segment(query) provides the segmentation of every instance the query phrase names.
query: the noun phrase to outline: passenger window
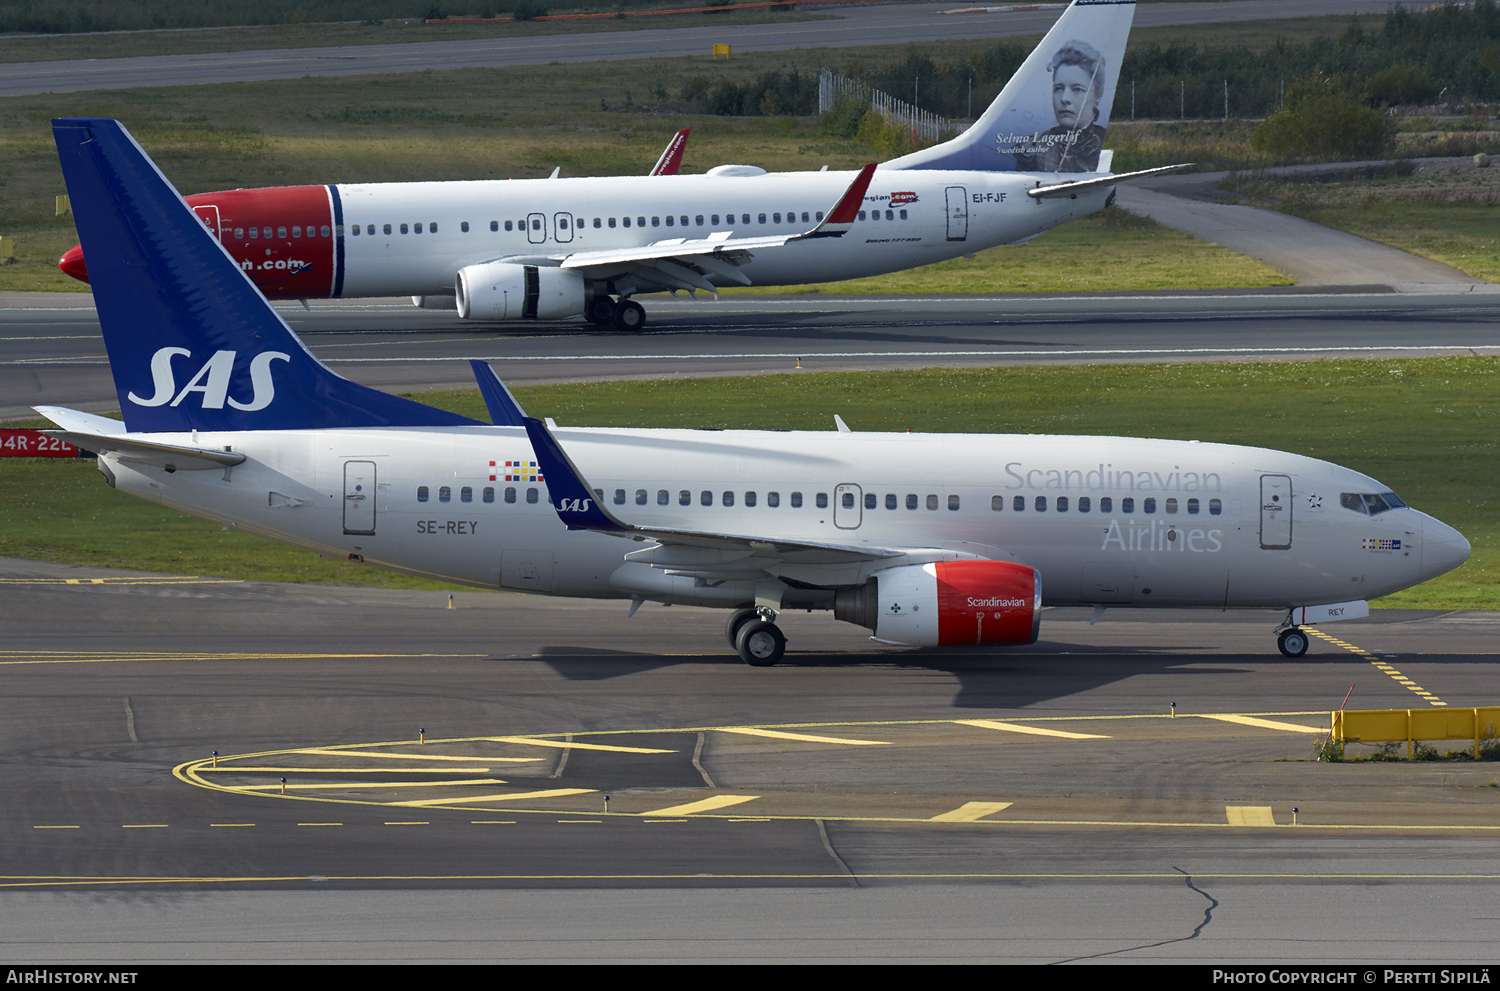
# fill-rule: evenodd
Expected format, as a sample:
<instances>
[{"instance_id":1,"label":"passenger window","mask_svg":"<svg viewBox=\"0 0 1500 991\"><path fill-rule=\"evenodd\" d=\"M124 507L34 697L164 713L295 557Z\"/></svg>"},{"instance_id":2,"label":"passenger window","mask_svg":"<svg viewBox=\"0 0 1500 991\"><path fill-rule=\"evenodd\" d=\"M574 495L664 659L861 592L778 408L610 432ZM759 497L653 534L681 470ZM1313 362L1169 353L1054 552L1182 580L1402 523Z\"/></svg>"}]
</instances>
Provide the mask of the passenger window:
<instances>
[{"instance_id":1,"label":"passenger window","mask_svg":"<svg viewBox=\"0 0 1500 991\"><path fill-rule=\"evenodd\" d=\"M538 489L534 487L529 487L526 492L526 502L529 504L536 504L538 501Z\"/></svg>"},{"instance_id":2,"label":"passenger window","mask_svg":"<svg viewBox=\"0 0 1500 991\"><path fill-rule=\"evenodd\" d=\"M1143 512L1147 514L1154 514L1157 510L1155 497L1148 497L1143 500Z\"/></svg>"},{"instance_id":3,"label":"passenger window","mask_svg":"<svg viewBox=\"0 0 1500 991\"><path fill-rule=\"evenodd\" d=\"M631 228L632 224L631 218L625 217L623 220L623 226L626 228Z\"/></svg>"},{"instance_id":4,"label":"passenger window","mask_svg":"<svg viewBox=\"0 0 1500 991\"><path fill-rule=\"evenodd\" d=\"M937 494L928 494L925 500L926 510L934 511L939 508L939 500Z\"/></svg>"},{"instance_id":5,"label":"passenger window","mask_svg":"<svg viewBox=\"0 0 1500 991\"><path fill-rule=\"evenodd\" d=\"M870 211L870 219L873 221L879 221L881 216L879 209Z\"/></svg>"},{"instance_id":6,"label":"passenger window","mask_svg":"<svg viewBox=\"0 0 1500 991\"><path fill-rule=\"evenodd\" d=\"M637 217L637 226L642 227L646 226L646 222L644 217Z\"/></svg>"},{"instance_id":7,"label":"passenger window","mask_svg":"<svg viewBox=\"0 0 1500 991\"><path fill-rule=\"evenodd\" d=\"M956 511L960 509L960 498L958 495L954 494L948 496L947 505L948 510L952 511Z\"/></svg>"},{"instance_id":8,"label":"passenger window","mask_svg":"<svg viewBox=\"0 0 1500 991\"><path fill-rule=\"evenodd\" d=\"M749 214L742 214L742 223L747 225L751 222L751 218ZM732 223L732 216L731 214L730 222Z\"/></svg>"},{"instance_id":9,"label":"passenger window","mask_svg":"<svg viewBox=\"0 0 1500 991\"><path fill-rule=\"evenodd\" d=\"M660 227L660 218L653 216L651 219L651 223L653 227Z\"/></svg>"},{"instance_id":10,"label":"passenger window","mask_svg":"<svg viewBox=\"0 0 1500 991\"><path fill-rule=\"evenodd\" d=\"M711 224L716 226L720 223L719 215L715 214L711 216Z\"/></svg>"},{"instance_id":11,"label":"passenger window","mask_svg":"<svg viewBox=\"0 0 1500 991\"><path fill-rule=\"evenodd\" d=\"M569 223L567 219L559 217L557 221L559 229L565 230L569 228Z\"/></svg>"},{"instance_id":12,"label":"passenger window","mask_svg":"<svg viewBox=\"0 0 1500 991\"><path fill-rule=\"evenodd\" d=\"M612 229L616 228L617 226L616 218L612 217L608 219L608 227ZM627 226L628 224L628 217L627 219Z\"/></svg>"},{"instance_id":13,"label":"passenger window","mask_svg":"<svg viewBox=\"0 0 1500 991\"><path fill-rule=\"evenodd\" d=\"M1056 497L1056 511L1061 513L1063 512L1067 512L1069 508L1069 498L1065 496Z\"/></svg>"},{"instance_id":14,"label":"passenger window","mask_svg":"<svg viewBox=\"0 0 1500 991\"><path fill-rule=\"evenodd\" d=\"M869 509L875 509L877 505L877 496L873 493L865 493L864 500L864 508Z\"/></svg>"},{"instance_id":15,"label":"passenger window","mask_svg":"<svg viewBox=\"0 0 1500 991\"><path fill-rule=\"evenodd\" d=\"M593 222L592 226L596 229L602 229L602 218L597 218L593 218Z\"/></svg>"},{"instance_id":16,"label":"passenger window","mask_svg":"<svg viewBox=\"0 0 1500 991\"><path fill-rule=\"evenodd\" d=\"M1222 501L1216 498L1209 501L1209 514L1216 516L1221 515L1222 511Z\"/></svg>"},{"instance_id":17,"label":"passenger window","mask_svg":"<svg viewBox=\"0 0 1500 991\"><path fill-rule=\"evenodd\" d=\"M817 211L815 215L816 220L821 222L824 218L824 213L821 211Z\"/></svg>"},{"instance_id":18,"label":"passenger window","mask_svg":"<svg viewBox=\"0 0 1500 991\"><path fill-rule=\"evenodd\" d=\"M283 227L278 227L278 238L285 238L288 236L287 232L287 228Z\"/></svg>"},{"instance_id":19,"label":"passenger window","mask_svg":"<svg viewBox=\"0 0 1500 991\"><path fill-rule=\"evenodd\" d=\"M712 491L704 490L701 492L700 499L701 505L707 507L713 505L713 496Z\"/></svg>"},{"instance_id":20,"label":"passenger window","mask_svg":"<svg viewBox=\"0 0 1500 991\"><path fill-rule=\"evenodd\" d=\"M1177 498L1173 497L1165 499L1165 512L1169 514L1176 514L1178 507Z\"/></svg>"},{"instance_id":21,"label":"passenger window","mask_svg":"<svg viewBox=\"0 0 1500 991\"><path fill-rule=\"evenodd\" d=\"M747 507L755 507L757 504L757 494L753 491L747 491L744 496L744 505Z\"/></svg>"},{"instance_id":22,"label":"passenger window","mask_svg":"<svg viewBox=\"0 0 1500 991\"><path fill-rule=\"evenodd\" d=\"M1091 501L1090 497L1085 496L1078 499L1078 512L1082 513L1086 513L1090 512L1091 506Z\"/></svg>"},{"instance_id":23,"label":"passenger window","mask_svg":"<svg viewBox=\"0 0 1500 991\"><path fill-rule=\"evenodd\" d=\"M917 510L919 507L919 497L914 493L910 493L906 495L905 504L907 510Z\"/></svg>"},{"instance_id":24,"label":"passenger window","mask_svg":"<svg viewBox=\"0 0 1500 991\"><path fill-rule=\"evenodd\" d=\"M1121 510L1123 513L1130 514L1134 513L1135 505L1135 500L1131 497L1122 498L1122 505Z\"/></svg>"},{"instance_id":25,"label":"passenger window","mask_svg":"<svg viewBox=\"0 0 1500 991\"><path fill-rule=\"evenodd\" d=\"M400 226L400 234L404 235L408 234L408 224L402 223Z\"/></svg>"},{"instance_id":26,"label":"passenger window","mask_svg":"<svg viewBox=\"0 0 1500 991\"><path fill-rule=\"evenodd\" d=\"M845 509L851 509L855 507L855 499L852 492L845 492L842 496L842 507Z\"/></svg>"},{"instance_id":27,"label":"passenger window","mask_svg":"<svg viewBox=\"0 0 1500 991\"><path fill-rule=\"evenodd\" d=\"M885 508L888 510L894 510L898 508L898 498L896 494L892 493L885 496Z\"/></svg>"},{"instance_id":28,"label":"passenger window","mask_svg":"<svg viewBox=\"0 0 1500 991\"><path fill-rule=\"evenodd\" d=\"M761 212L758 216L758 222L761 224L765 224L767 221L767 215Z\"/></svg>"},{"instance_id":29,"label":"passenger window","mask_svg":"<svg viewBox=\"0 0 1500 991\"><path fill-rule=\"evenodd\" d=\"M236 228L234 232L234 238L238 240L243 239L244 233L244 228Z\"/></svg>"},{"instance_id":30,"label":"passenger window","mask_svg":"<svg viewBox=\"0 0 1500 991\"><path fill-rule=\"evenodd\" d=\"M392 233L392 225L388 223L383 225L383 230L384 234L389 235Z\"/></svg>"},{"instance_id":31,"label":"passenger window","mask_svg":"<svg viewBox=\"0 0 1500 991\"><path fill-rule=\"evenodd\" d=\"M705 222L703 215L695 215L695 226L703 226Z\"/></svg>"},{"instance_id":32,"label":"passenger window","mask_svg":"<svg viewBox=\"0 0 1500 991\"><path fill-rule=\"evenodd\" d=\"M679 494L679 506L691 506L691 494L689 490L681 490Z\"/></svg>"},{"instance_id":33,"label":"passenger window","mask_svg":"<svg viewBox=\"0 0 1500 991\"><path fill-rule=\"evenodd\" d=\"M429 500L429 490L427 486L419 486L417 490L417 501L424 503Z\"/></svg>"},{"instance_id":34,"label":"passenger window","mask_svg":"<svg viewBox=\"0 0 1500 991\"><path fill-rule=\"evenodd\" d=\"M809 222L809 212L803 211L801 216L802 222Z\"/></svg>"},{"instance_id":35,"label":"passenger window","mask_svg":"<svg viewBox=\"0 0 1500 991\"><path fill-rule=\"evenodd\" d=\"M416 223L414 226L414 233L418 234L423 233L423 223Z\"/></svg>"},{"instance_id":36,"label":"passenger window","mask_svg":"<svg viewBox=\"0 0 1500 991\"><path fill-rule=\"evenodd\" d=\"M622 488L617 488L614 492L614 497L613 501L615 505L623 505L626 501L626 491Z\"/></svg>"},{"instance_id":37,"label":"passenger window","mask_svg":"<svg viewBox=\"0 0 1500 991\"><path fill-rule=\"evenodd\" d=\"M470 225L468 221L461 222L461 232L466 233L470 232Z\"/></svg>"},{"instance_id":38,"label":"passenger window","mask_svg":"<svg viewBox=\"0 0 1500 991\"><path fill-rule=\"evenodd\" d=\"M259 229L254 227L249 228L249 239L259 239Z\"/></svg>"},{"instance_id":39,"label":"passenger window","mask_svg":"<svg viewBox=\"0 0 1500 991\"><path fill-rule=\"evenodd\" d=\"M1003 511L1004 505L1004 497L1000 495L993 495L991 505L992 511Z\"/></svg>"},{"instance_id":40,"label":"passenger window","mask_svg":"<svg viewBox=\"0 0 1500 991\"><path fill-rule=\"evenodd\" d=\"M777 213L773 213L772 218L773 222L777 224L781 224L781 215L778 211Z\"/></svg>"},{"instance_id":41,"label":"passenger window","mask_svg":"<svg viewBox=\"0 0 1500 991\"><path fill-rule=\"evenodd\" d=\"M492 487L484 487L482 497L484 503L491 504L495 501L495 489Z\"/></svg>"},{"instance_id":42,"label":"passenger window","mask_svg":"<svg viewBox=\"0 0 1500 991\"><path fill-rule=\"evenodd\" d=\"M1197 515L1200 509L1199 500L1196 498L1191 498L1187 500L1187 513L1190 515Z\"/></svg>"},{"instance_id":43,"label":"passenger window","mask_svg":"<svg viewBox=\"0 0 1500 991\"><path fill-rule=\"evenodd\" d=\"M671 216L666 216L666 226L670 227L674 225L674 218Z\"/></svg>"},{"instance_id":44,"label":"passenger window","mask_svg":"<svg viewBox=\"0 0 1500 991\"><path fill-rule=\"evenodd\" d=\"M866 218L866 211L862 210L858 212L857 219L860 221L864 221Z\"/></svg>"},{"instance_id":45,"label":"passenger window","mask_svg":"<svg viewBox=\"0 0 1500 991\"><path fill-rule=\"evenodd\" d=\"M689 221L688 217L684 215L679 218L681 226L688 226ZM701 225L701 217L699 222Z\"/></svg>"},{"instance_id":46,"label":"passenger window","mask_svg":"<svg viewBox=\"0 0 1500 991\"><path fill-rule=\"evenodd\" d=\"M792 492L790 498L790 504L792 508L801 508L803 504L803 497L801 492Z\"/></svg>"},{"instance_id":47,"label":"passenger window","mask_svg":"<svg viewBox=\"0 0 1500 991\"><path fill-rule=\"evenodd\" d=\"M815 500L817 508L823 509L828 507L828 497L826 493L818 493Z\"/></svg>"},{"instance_id":48,"label":"passenger window","mask_svg":"<svg viewBox=\"0 0 1500 991\"><path fill-rule=\"evenodd\" d=\"M899 211L899 218L902 220L908 220L908 211L904 209Z\"/></svg>"},{"instance_id":49,"label":"passenger window","mask_svg":"<svg viewBox=\"0 0 1500 991\"><path fill-rule=\"evenodd\" d=\"M1022 512L1025 508L1025 497L1017 494L1013 499L1013 510L1017 512Z\"/></svg>"},{"instance_id":50,"label":"passenger window","mask_svg":"<svg viewBox=\"0 0 1500 991\"><path fill-rule=\"evenodd\" d=\"M648 499L648 494L646 489L638 489L635 494L635 504L639 506L647 505Z\"/></svg>"},{"instance_id":51,"label":"passenger window","mask_svg":"<svg viewBox=\"0 0 1500 991\"><path fill-rule=\"evenodd\" d=\"M779 492L772 491L767 493L767 506L770 508L775 508L779 507L780 499Z\"/></svg>"},{"instance_id":52,"label":"passenger window","mask_svg":"<svg viewBox=\"0 0 1500 991\"><path fill-rule=\"evenodd\" d=\"M451 488L447 486L439 487L438 498L441 503L447 503L451 501Z\"/></svg>"},{"instance_id":53,"label":"passenger window","mask_svg":"<svg viewBox=\"0 0 1500 991\"><path fill-rule=\"evenodd\" d=\"M506 487L504 491L504 502L512 504L516 502L516 489L513 487Z\"/></svg>"},{"instance_id":54,"label":"passenger window","mask_svg":"<svg viewBox=\"0 0 1500 991\"><path fill-rule=\"evenodd\" d=\"M472 503L473 495L472 487L468 486L461 487L460 498L462 503Z\"/></svg>"},{"instance_id":55,"label":"passenger window","mask_svg":"<svg viewBox=\"0 0 1500 991\"><path fill-rule=\"evenodd\" d=\"M366 227L366 234L372 236L376 233L375 225L371 224ZM387 228L387 233L389 232Z\"/></svg>"},{"instance_id":56,"label":"passenger window","mask_svg":"<svg viewBox=\"0 0 1500 991\"><path fill-rule=\"evenodd\" d=\"M1043 496L1035 496L1034 507L1037 512L1045 512L1047 509L1047 497Z\"/></svg>"},{"instance_id":57,"label":"passenger window","mask_svg":"<svg viewBox=\"0 0 1500 991\"><path fill-rule=\"evenodd\" d=\"M657 504L661 506L665 506L669 504L670 500L670 495L668 490L658 490L657 495Z\"/></svg>"},{"instance_id":58,"label":"passenger window","mask_svg":"<svg viewBox=\"0 0 1500 991\"><path fill-rule=\"evenodd\" d=\"M722 505L726 507L732 507L735 503L735 495L733 491L725 491L722 495Z\"/></svg>"},{"instance_id":59,"label":"passenger window","mask_svg":"<svg viewBox=\"0 0 1500 991\"><path fill-rule=\"evenodd\" d=\"M542 228L542 223L540 219L533 219L531 222L531 229L534 231L540 231Z\"/></svg>"},{"instance_id":60,"label":"passenger window","mask_svg":"<svg viewBox=\"0 0 1500 991\"><path fill-rule=\"evenodd\" d=\"M1112 497L1100 497L1100 511L1103 513L1112 513Z\"/></svg>"},{"instance_id":61,"label":"passenger window","mask_svg":"<svg viewBox=\"0 0 1500 991\"><path fill-rule=\"evenodd\" d=\"M438 224L434 222L428 224L429 229L429 233L438 233Z\"/></svg>"},{"instance_id":62,"label":"passenger window","mask_svg":"<svg viewBox=\"0 0 1500 991\"><path fill-rule=\"evenodd\" d=\"M894 214L892 210L887 209L885 212L885 218L889 221L894 219Z\"/></svg>"},{"instance_id":63,"label":"passenger window","mask_svg":"<svg viewBox=\"0 0 1500 991\"><path fill-rule=\"evenodd\" d=\"M330 237L330 229L328 225L323 225L320 230L321 230L321 237Z\"/></svg>"}]
</instances>

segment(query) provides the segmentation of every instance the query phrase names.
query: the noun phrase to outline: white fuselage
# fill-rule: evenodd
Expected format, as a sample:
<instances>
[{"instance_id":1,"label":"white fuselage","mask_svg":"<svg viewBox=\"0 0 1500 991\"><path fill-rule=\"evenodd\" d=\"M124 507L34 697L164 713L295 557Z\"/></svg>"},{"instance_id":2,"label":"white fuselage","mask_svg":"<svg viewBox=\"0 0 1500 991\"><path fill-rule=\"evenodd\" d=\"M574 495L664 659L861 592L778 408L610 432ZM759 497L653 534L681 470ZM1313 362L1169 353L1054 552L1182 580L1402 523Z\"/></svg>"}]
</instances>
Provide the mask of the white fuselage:
<instances>
[{"instance_id":1,"label":"white fuselage","mask_svg":"<svg viewBox=\"0 0 1500 991\"><path fill-rule=\"evenodd\" d=\"M1418 511L1401 507L1372 516L1341 506L1342 495L1387 491L1368 476L1319 460L1270 450L1194 442L1108 437L600 429L558 429L555 436L616 518L638 526L902 551L901 557L843 565L778 563L770 571L795 587L848 587L894 565L966 558L1020 561L1039 570L1047 605L1294 606L1378 597L1442 573L1466 558L1469 546L1456 531ZM655 545L562 526L533 467L507 469L506 463L536 461L522 429L480 426L460 428L350 429L152 435L154 440L244 453L249 460L226 471L166 471L105 458L119 488L208 518L332 556L458 583L577 597L632 597L687 604L732 605L745 601L757 563L746 561L746 581L706 582L652 566L639 552Z\"/></svg>"},{"instance_id":2,"label":"white fuselage","mask_svg":"<svg viewBox=\"0 0 1500 991\"><path fill-rule=\"evenodd\" d=\"M338 185L345 222L343 296L451 294L460 268L504 258L558 258L576 252L644 246L672 238L698 238L726 230L738 238L797 234L811 229L851 184L854 173L827 171L738 176L720 175ZM924 265L1025 239L1101 208L1113 187L1090 190L1072 198L1032 199L1024 190L1057 177L1010 173L877 170L854 228L839 239L814 239L759 253L739 270L758 286L793 285L879 275Z\"/></svg>"}]
</instances>

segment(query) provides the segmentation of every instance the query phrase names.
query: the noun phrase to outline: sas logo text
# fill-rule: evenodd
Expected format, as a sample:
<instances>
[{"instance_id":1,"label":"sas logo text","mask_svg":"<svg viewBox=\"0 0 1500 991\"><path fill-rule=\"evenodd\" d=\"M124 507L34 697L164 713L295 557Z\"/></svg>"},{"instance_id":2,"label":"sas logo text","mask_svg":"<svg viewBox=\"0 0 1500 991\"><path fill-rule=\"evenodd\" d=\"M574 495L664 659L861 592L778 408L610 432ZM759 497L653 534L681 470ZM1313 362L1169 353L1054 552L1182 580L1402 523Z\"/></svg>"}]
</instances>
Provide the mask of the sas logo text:
<instances>
[{"instance_id":1,"label":"sas logo text","mask_svg":"<svg viewBox=\"0 0 1500 991\"><path fill-rule=\"evenodd\" d=\"M172 363L175 357L193 357L188 349L177 347L165 347L156 351L150 363L155 393L149 398L142 398L132 391L127 398L134 404L145 407L178 406L191 394L200 393L202 409L223 409L226 404L235 409L250 412L265 409L274 400L275 388L270 369L271 363L278 360L290 362L290 355L277 351L262 352L251 359L249 366L251 396L247 403L228 396L230 381L236 363L237 351L219 350L205 362L179 391Z\"/></svg>"},{"instance_id":2,"label":"sas logo text","mask_svg":"<svg viewBox=\"0 0 1500 991\"><path fill-rule=\"evenodd\" d=\"M567 513L574 512L589 512L592 508L592 500L585 498L583 499L560 499L558 506L559 512Z\"/></svg>"},{"instance_id":3,"label":"sas logo text","mask_svg":"<svg viewBox=\"0 0 1500 991\"><path fill-rule=\"evenodd\" d=\"M1002 203L1006 201L1006 192L989 192L987 193L975 193L971 194L973 203L983 203L987 202Z\"/></svg>"}]
</instances>

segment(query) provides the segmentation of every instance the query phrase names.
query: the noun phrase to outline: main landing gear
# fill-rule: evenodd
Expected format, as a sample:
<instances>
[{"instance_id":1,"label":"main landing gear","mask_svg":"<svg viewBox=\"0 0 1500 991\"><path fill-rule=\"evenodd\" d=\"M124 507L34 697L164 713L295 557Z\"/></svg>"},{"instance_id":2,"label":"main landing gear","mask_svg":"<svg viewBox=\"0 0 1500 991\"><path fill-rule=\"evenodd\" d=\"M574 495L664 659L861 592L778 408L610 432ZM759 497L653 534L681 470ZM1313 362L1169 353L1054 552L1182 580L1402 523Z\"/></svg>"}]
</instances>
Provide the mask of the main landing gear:
<instances>
[{"instance_id":1,"label":"main landing gear","mask_svg":"<svg viewBox=\"0 0 1500 991\"><path fill-rule=\"evenodd\" d=\"M726 623L725 632L727 640L745 662L753 666L772 666L784 657L787 642L786 637L775 624L773 617L755 609L743 608L732 613Z\"/></svg>"},{"instance_id":2,"label":"main landing gear","mask_svg":"<svg viewBox=\"0 0 1500 991\"><path fill-rule=\"evenodd\" d=\"M617 302L608 296L600 295L593 298L586 307L585 316L588 321L599 326L608 326L620 332L636 332L641 330L646 322L646 315L643 307L638 303L628 298L622 299Z\"/></svg>"}]
</instances>

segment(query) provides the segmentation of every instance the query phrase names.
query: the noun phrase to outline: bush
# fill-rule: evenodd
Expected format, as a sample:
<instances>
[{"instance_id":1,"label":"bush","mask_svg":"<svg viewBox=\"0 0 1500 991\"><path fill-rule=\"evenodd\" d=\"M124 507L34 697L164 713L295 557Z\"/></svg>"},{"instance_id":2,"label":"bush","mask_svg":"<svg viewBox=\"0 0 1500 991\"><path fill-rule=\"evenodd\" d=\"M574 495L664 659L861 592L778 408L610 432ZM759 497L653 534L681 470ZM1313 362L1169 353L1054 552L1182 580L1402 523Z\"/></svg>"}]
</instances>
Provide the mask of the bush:
<instances>
[{"instance_id":1,"label":"bush","mask_svg":"<svg viewBox=\"0 0 1500 991\"><path fill-rule=\"evenodd\" d=\"M1370 76L1366 81L1366 100L1373 105L1386 106L1424 102L1438 95L1439 90L1424 73L1404 64L1398 64Z\"/></svg>"},{"instance_id":2,"label":"bush","mask_svg":"<svg viewBox=\"0 0 1500 991\"><path fill-rule=\"evenodd\" d=\"M548 15L548 8L538 0L519 0L512 9L512 18L516 21L525 21Z\"/></svg>"},{"instance_id":3,"label":"bush","mask_svg":"<svg viewBox=\"0 0 1500 991\"><path fill-rule=\"evenodd\" d=\"M1388 150L1394 137L1395 121L1382 112L1367 106L1351 93L1342 77L1312 76L1299 80L1288 87L1285 107L1272 115L1256 128L1251 143L1253 150L1285 157L1332 160L1380 157Z\"/></svg>"}]
</instances>

